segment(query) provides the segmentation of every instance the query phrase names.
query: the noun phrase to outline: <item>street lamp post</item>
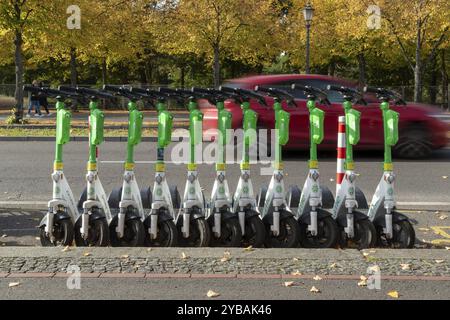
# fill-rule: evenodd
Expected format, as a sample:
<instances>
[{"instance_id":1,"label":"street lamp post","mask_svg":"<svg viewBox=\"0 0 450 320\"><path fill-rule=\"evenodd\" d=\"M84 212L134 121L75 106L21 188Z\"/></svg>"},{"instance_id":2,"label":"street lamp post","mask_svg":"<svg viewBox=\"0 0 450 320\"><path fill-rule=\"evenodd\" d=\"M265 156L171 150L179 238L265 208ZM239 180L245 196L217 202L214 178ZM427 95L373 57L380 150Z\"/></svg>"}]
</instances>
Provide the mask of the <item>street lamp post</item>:
<instances>
[{"instance_id":1,"label":"street lamp post","mask_svg":"<svg viewBox=\"0 0 450 320\"><path fill-rule=\"evenodd\" d=\"M310 29L313 16L314 10L310 3L309 3L304 7L303 12L304 17L306 24L306 32L307 30L306 39L306 65L305 70L306 74L310 74Z\"/></svg>"}]
</instances>

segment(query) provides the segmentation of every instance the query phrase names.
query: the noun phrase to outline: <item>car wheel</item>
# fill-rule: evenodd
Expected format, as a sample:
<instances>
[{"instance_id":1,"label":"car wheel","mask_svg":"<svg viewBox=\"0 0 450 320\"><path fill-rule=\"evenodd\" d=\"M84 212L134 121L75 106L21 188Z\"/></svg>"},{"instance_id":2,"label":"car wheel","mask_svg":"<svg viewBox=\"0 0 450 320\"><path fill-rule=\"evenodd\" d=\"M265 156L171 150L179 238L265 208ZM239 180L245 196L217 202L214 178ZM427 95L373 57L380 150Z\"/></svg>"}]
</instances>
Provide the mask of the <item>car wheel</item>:
<instances>
[{"instance_id":1,"label":"car wheel","mask_svg":"<svg viewBox=\"0 0 450 320\"><path fill-rule=\"evenodd\" d=\"M394 154L402 158L407 158L411 159L424 158L429 156L432 152L432 146L430 140L430 135L427 129L420 126L415 126L407 128L400 136L397 144L394 148Z\"/></svg>"}]
</instances>

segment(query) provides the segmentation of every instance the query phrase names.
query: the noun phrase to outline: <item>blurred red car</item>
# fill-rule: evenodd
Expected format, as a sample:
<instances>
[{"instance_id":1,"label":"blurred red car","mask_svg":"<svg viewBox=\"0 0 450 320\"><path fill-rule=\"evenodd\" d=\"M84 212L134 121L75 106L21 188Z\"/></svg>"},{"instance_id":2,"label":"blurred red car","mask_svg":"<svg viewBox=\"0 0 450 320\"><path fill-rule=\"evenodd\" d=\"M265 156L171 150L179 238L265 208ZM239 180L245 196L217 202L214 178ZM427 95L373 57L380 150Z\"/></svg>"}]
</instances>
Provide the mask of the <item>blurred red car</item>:
<instances>
[{"instance_id":1,"label":"blurred red car","mask_svg":"<svg viewBox=\"0 0 450 320\"><path fill-rule=\"evenodd\" d=\"M448 124L438 119L440 112L434 107L428 105L408 102L404 105L392 105L392 109L400 113L399 132L399 141L394 149L395 155L406 158L420 158L429 156L433 150L445 147L448 142L447 132L450 130ZM253 90L256 85L278 88L289 90L293 83L312 86L325 90L328 84L357 88L357 83L346 80L322 75L260 75L226 81L224 86L243 88ZM355 105L356 109L362 112L361 121L361 138L356 150L382 150L384 146L382 117L378 102L375 96L367 94L364 98L368 105ZM298 108L294 108L284 105L284 109L291 113L290 130L290 139L286 149L308 150L309 146L309 131L308 112L306 106L306 96L299 90L291 92L296 98ZM332 105L320 104L320 108L325 111L325 137L323 142L320 146L320 150L336 150L337 138L338 117L343 115L343 109L341 105L343 100L340 94L336 92L328 92L328 98ZM199 101L200 107L204 113L204 132L208 131L207 137L217 127L217 110L206 101ZM274 127L274 119L273 110L252 101L251 108L259 113L258 127L270 129ZM234 129L240 128L242 123L242 113L240 107L232 101L227 101L225 105L228 110L232 112L233 118L232 124ZM274 99L267 97L267 104L271 107Z\"/></svg>"}]
</instances>

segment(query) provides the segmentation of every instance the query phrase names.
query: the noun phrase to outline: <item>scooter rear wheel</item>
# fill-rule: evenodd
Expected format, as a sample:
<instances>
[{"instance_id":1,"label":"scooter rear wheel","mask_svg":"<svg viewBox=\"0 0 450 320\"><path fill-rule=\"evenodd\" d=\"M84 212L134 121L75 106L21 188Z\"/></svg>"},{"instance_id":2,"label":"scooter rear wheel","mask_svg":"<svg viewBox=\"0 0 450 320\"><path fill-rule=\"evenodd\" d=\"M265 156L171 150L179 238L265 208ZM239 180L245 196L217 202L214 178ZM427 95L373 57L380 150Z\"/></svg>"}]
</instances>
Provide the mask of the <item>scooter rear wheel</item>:
<instances>
[{"instance_id":1,"label":"scooter rear wheel","mask_svg":"<svg viewBox=\"0 0 450 320\"><path fill-rule=\"evenodd\" d=\"M306 248L333 248L336 246L339 236L337 222L330 216L328 216L317 220L318 234L315 236L311 235L310 231L308 231L308 225L304 223L300 223L300 246Z\"/></svg>"},{"instance_id":2,"label":"scooter rear wheel","mask_svg":"<svg viewBox=\"0 0 450 320\"><path fill-rule=\"evenodd\" d=\"M144 245L145 232L144 227L142 221L138 219L133 219L131 220L125 221L124 234L122 238L119 238L116 231L117 223L111 224L110 227L110 236L111 246L116 247L139 247Z\"/></svg>"},{"instance_id":3,"label":"scooter rear wheel","mask_svg":"<svg viewBox=\"0 0 450 320\"><path fill-rule=\"evenodd\" d=\"M237 218L233 217L234 218L222 219L221 224L221 236L217 239L213 233L211 235L211 246L218 247L240 247L241 242L242 238L242 233L241 228L239 222ZM208 221L211 228L214 224L214 218Z\"/></svg>"},{"instance_id":4,"label":"scooter rear wheel","mask_svg":"<svg viewBox=\"0 0 450 320\"><path fill-rule=\"evenodd\" d=\"M150 233L146 232L145 241L145 246L156 247L173 247L177 246L178 242L178 234L177 229L173 221L174 220L170 220L162 221L158 220L157 229L157 236L155 239L151 239L149 234Z\"/></svg>"},{"instance_id":5,"label":"scooter rear wheel","mask_svg":"<svg viewBox=\"0 0 450 320\"><path fill-rule=\"evenodd\" d=\"M385 235L384 235L382 226L377 228L377 246L385 247L400 248L413 248L415 243L415 231L413 227L409 221L400 221L396 222L393 222L393 239L386 239Z\"/></svg>"},{"instance_id":6,"label":"scooter rear wheel","mask_svg":"<svg viewBox=\"0 0 450 320\"><path fill-rule=\"evenodd\" d=\"M256 216L252 216L245 221L245 233L242 237L242 245L245 247L251 246L255 248L260 248L264 246L264 242L266 237L266 230L263 222L259 216L255 215Z\"/></svg>"},{"instance_id":7,"label":"scooter rear wheel","mask_svg":"<svg viewBox=\"0 0 450 320\"><path fill-rule=\"evenodd\" d=\"M190 221L189 230L190 228L189 237L185 239L182 235L182 224L178 225L178 229L180 235L179 240L180 245L186 247L205 247L209 246L211 239L211 233L208 222L203 218L199 218Z\"/></svg>"},{"instance_id":8,"label":"scooter rear wheel","mask_svg":"<svg viewBox=\"0 0 450 320\"><path fill-rule=\"evenodd\" d=\"M375 247L377 238L377 233L375 228L373 224L367 218L362 220L356 221L354 223L354 239L348 239L345 233L343 228L341 228L340 246L343 247L357 248L359 250Z\"/></svg>"},{"instance_id":9,"label":"scooter rear wheel","mask_svg":"<svg viewBox=\"0 0 450 320\"><path fill-rule=\"evenodd\" d=\"M80 231L81 217L75 228L75 241L77 246L84 247L92 246L99 247L105 247L109 245L109 228L106 219L100 219L89 222L89 230L88 237L86 240L82 238Z\"/></svg>"},{"instance_id":10,"label":"scooter rear wheel","mask_svg":"<svg viewBox=\"0 0 450 320\"><path fill-rule=\"evenodd\" d=\"M74 229L73 224L70 219L63 219L65 220L60 220L54 223L53 234L55 238L55 242L52 242L48 236L45 232L45 226L40 227L40 239L41 245L45 247L62 246L69 246L73 244L74 234Z\"/></svg>"},{"instance_id":11,"label":"scooter rear wheel","mask_svg":"<svg viewBox=\"0 0 450 320\"><path fill-rule=\"evenodd\" d=\"M298 246L300 238L300 227L297 221L293 216L290 216L280 220L280 233L277 237L273 235L270 228L270 224L266 224L266 246L276 248L295 248Z\"/></svg>"}]
</instances>

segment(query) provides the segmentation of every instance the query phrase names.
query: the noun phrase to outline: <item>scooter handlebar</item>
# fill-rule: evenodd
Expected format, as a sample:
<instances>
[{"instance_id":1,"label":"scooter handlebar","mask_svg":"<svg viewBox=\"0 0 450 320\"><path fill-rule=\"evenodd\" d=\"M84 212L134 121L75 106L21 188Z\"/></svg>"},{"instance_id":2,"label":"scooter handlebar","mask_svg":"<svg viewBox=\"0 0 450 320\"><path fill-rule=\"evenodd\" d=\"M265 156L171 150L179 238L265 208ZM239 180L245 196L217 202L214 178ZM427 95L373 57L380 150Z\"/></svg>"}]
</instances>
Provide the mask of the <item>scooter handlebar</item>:
<instances>
[{"instance_id":1,"label":"scooter handlebar","mask_svg":"<svg viewBox=\"0 0 450 320\"><path fill-rule=\"evenodd\" d=\"M77 93L73 92L65 92L63 91L50 88L43 87L39 87L27 85L26 84L23 88L24 91L32 92L37 93L42 93L50 97L59 97L57 96L66 97L73 97L78 95Z\"/></svg>"},{"instance_id":2,"label":"scooter handlebar","mask_svg":"<svg viewBox=\"0 0 450 320\"><path fill-rule=\"evenodd\" d=\"M89 96L102 99L112 99L116 98L112 94L89 88L79 87L61 86L60 85L59 90L70 92L74 92L84 96Z\"/></svg>"},{"instance_id":3,"label":"scooter handlebar","mask_svg":"<svg viewBox=\"0 0 450 320\"><path fill-rule=\"evenodd\" d=\"M284 90L272 88L268 88L259 86L256 86L255 89L256 92L263 92L272 97L276 98L280 100L284 100L290 105L297 107L297 105L295 101L295 97Z\"/></svg>"},{"instance_id":4,"label":"scooter handlebar","mask_svg":"<svg viewBox=\"0 0 450 320\"><path fill-rule=\"evenodd\" d=\"M345 98L345 96L352 99L352 100L355 98L361 99L362 97L361 93L355 89L347 87L341 86L332 85L328 85L327 88L328 91L335 91L341 93Z\"/></svg>"},{"instance_id":5,"label":"scooter handlebar","mask_svg":"<svg viewBox=\"0 0 450 320\"><path fill-rule=\"evenodd\" d=\"M315 98L320 98L320 100L327 100L327 93L324 91L320 89L310 86L306 86L298 84L292 84L291 89L294 90L299 90L303 91L306 95L311 96L312 96Z\"/></svg>"},{"instance_id":6,"label":"scooter handlebar","mask_svg":"<svg viewBox=\"0 0 450 320\"><path fill-rule=\"evenodd\" d=\"M266 106L267 106L267 103L264 96L250 90L240 88L220 87L219 89L220 91L227 92L233 94L241 99L241 101L248 101L252 99L254 99L258 101L261 105Z\"/></svg>"}]
</instances>

